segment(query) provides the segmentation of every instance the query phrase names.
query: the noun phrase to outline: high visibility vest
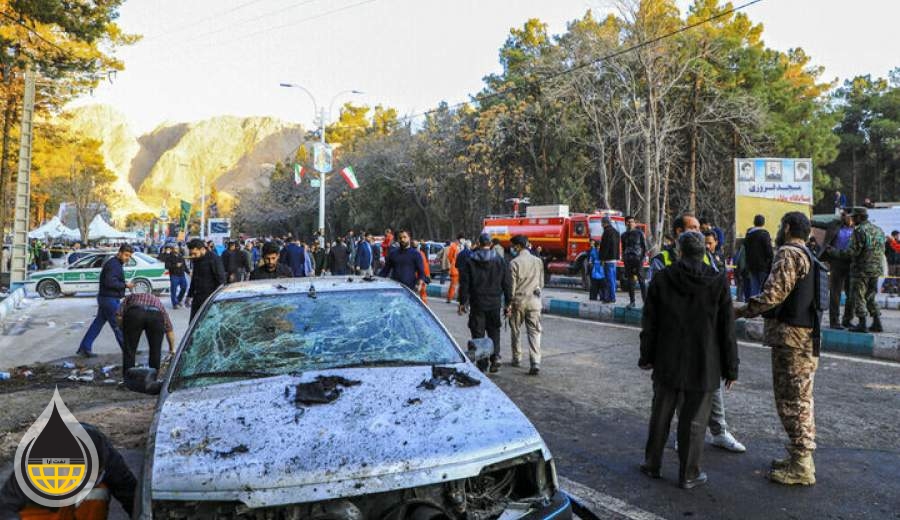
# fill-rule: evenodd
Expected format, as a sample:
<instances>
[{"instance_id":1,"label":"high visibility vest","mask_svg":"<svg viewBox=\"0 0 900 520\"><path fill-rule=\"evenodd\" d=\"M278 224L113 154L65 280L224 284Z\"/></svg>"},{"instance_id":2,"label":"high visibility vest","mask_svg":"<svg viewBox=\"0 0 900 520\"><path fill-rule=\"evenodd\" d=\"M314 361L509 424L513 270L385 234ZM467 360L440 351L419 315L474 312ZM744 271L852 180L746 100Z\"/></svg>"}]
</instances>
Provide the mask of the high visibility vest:
<instances>
[{"instance_id":1,"label":"high visibility vest","mask_svg":"<svg viewBox=\"0 0 900 520\"><path fill-rule=\"evenodd\" d=\"M669 267L674 261L671 254L669 250L663 249L659 255L665 267ZM710 255L705 252L703 260L704 264L712 266Z\"/></svg>"},{"instance_id":2,"label":"high visibility vest","mask_svg":"<svg viewBox=\"0 0 900 520\"><path fill-rule=\"evenodd\" d=\"M91 490L81 503L57 509L49 509L36 505L29 505L19 512L20 518L24 520L107 520L109 511L110 492L105 484L100 483Z\"/></svg>"}]
</instances>

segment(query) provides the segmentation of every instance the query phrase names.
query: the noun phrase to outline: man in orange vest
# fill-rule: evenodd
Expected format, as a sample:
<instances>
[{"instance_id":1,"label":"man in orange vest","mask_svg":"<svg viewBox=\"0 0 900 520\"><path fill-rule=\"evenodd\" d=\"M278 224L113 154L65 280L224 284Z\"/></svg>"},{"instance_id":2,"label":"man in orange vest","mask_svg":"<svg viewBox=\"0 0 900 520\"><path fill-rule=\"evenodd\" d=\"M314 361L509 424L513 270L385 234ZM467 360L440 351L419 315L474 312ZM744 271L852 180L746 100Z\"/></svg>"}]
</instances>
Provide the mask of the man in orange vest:
<instances>
[{"instance_id":1,"label":"man in orange vest","mask_svg":"<svg viewBox=\"0 0 900 520\"><path fill-rule=\"evenodd\" d=\"M419 251L421 255L424 267L424 271L426 279L430 279L431 275L428 257L425 251L425 245L417 240L413 240L413 247ZM419 285L419 295L423 302L427 304L427 284L423 283Z\"/></svg>"},{"instance_id":2,"label":"man in orange vest","mask_svg":"<svg viewBox=\"0 0 900 520\"><path fill-rule=\"evenodd\" d=\"M447 253L447 259L449 263L450 279L450 284L447 295L447 303L451 303L456 293L459 283L459 271L456 265L458 255L461 247L461 243L465 235L461 233L457 237L456 241L450 244Z\"/></svg>"},{"instance_id":3,"label":"man in orange vest","mask_svg":"<svg viewBox=\"0 0 900 520\"><path fill-rule=\"evenodd\" d=\"M80 423L94 443L99 460L98 480L84 500L77 504L60 508L48 508L34 503L28 499L20 487L14 473L10 475L0 492L0 519L45 520L106 520L108 516L110 496L115 497L125 511L130 516L132 511L137 483L135 476L128 467L120 453L114 448L110 440L93 425Z\"/></svg>"}]
</instances>

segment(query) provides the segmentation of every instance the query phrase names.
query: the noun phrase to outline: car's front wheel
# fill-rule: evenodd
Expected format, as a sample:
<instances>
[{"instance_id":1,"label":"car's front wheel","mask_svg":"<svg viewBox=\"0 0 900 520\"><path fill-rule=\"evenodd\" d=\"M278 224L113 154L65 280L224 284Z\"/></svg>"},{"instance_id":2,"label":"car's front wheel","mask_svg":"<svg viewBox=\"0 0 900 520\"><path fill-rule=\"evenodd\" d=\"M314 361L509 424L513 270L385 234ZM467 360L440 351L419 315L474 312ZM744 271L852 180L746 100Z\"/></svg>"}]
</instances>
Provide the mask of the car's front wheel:
<instances>
[{"instance_id":1,"label":"car's front wheel","mask_svg":"<svg viewBox=\"0 0 900 520\"><path fill-rule=\"evenodd\" d=\"M134 293L152 293L152 286L150 282L146 280L140 279L142 280L137 280L133 282L134 284L132 291Z\"/></svg>"},{"instance_id":2,"label":"car's front wheel","mask_svg":"<svg viewBox=\"0 0 900 520\"><path fill-rule=\"evenodd\" d=\"M36 288L37 291L40 296L45 299L53 299L58 298L61 294L61 289L58 283L53 280L44 280L39 283Z\"/></svg>"}]
</instances>

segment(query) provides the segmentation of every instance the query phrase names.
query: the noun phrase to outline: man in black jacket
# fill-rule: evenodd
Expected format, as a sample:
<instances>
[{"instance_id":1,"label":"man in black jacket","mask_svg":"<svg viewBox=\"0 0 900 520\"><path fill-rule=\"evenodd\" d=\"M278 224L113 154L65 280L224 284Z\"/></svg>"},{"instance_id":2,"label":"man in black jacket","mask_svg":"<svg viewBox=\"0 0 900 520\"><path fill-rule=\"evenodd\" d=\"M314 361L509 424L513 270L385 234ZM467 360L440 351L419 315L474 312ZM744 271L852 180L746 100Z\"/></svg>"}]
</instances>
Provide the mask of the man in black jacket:
<instances>
[{"instance_id":1,"label":"man in black jacket","mask_svg":"<svg viewBox=\"0 0 900 520\"><path fill-rule=\"evenodd\" d=\"M479 248L471 253L459 266L460 277L459 290L459 315L465 314L468 307L469 315L468 325L473 338L490 337L494 345L494 350L490 360L490 372L495 373L499 371L500 347L501 307L505 301L507 315L509 315L511 298L511 276L505 260L496 254L491 247L491 237L484 232L478 239Z\"/></svg>"},{"instance_id":2,"label":"man in black jacket","mask_svg":"<svg viewBox=\"0 0 900 520\"><path fill-rule=\"evenodd\" d=\"M707 478L700 468L705 432L714 394L724 377L726 388L730 389L738 377L738 359L731 297L726 275L704 264L704 238L698 232L685 232L678 239L681 258L652 279L643 311L639 368L653 371L654 393L645 458L640 470L652 478L659 478L663 453L674 411L682 402L678 425L679 485L686 489L705 483Z\"/></svg>"},{"instance_id":3,"label":"man in black jacket","mask_svg":"<svg viewBox=\"0 0 900 520\"><path fill-rule=\"evenodd\" d=\"M608 217L603 217L601 221L603 228L599 251L601 261L603 266L606 283L604 287L607 293L601 297L605 303L615 303L617 286L616 271L617 263L620 257L620 235Z\"/></svg>"},{"instance_id":4,"label":"man in black jacket","mask_svg":"<svg viewBox=\"0 0 900 520\"><path fill-rule=\"evenodd\" d=\"M129 262L133 253L133 247L124 243L118 250L117 254L106 261L101 268L97 300L98 304L98 311L96 316L82 340L76 354L86 357L96 357L92 350L93 343L101 332L105 322L110 324L120 349L124 349L124 340L122 331L117 324L116 317L120 301L124 297L126 288L131 289L134 285L126 280L123 266Z\"/></svg>"},{"instance_id":5,"label":"man in black jacket","mask_svg":"<svg viewBox=\"0 0 900 520\"><path fill-rule=\"evenodd\" d=\"M251 266L246 254L238 248L238 243L233 241L228 244L228 249L221 257L227 276L228 283L233 283L242 281L245 273L251 271Z\"/></svg>"},{"instance_id":6,"label":"man in black jacket","mask_svg":"<svg viewBox=\"0 0 900 520\"><path fill-rule=\"evenodd\" d=\"M220 257L208 251L202 240L194 238L188 245L193 267L193 272L188 295L191 300L191 308L190 319L192 320L202 306L212 293L220 286L225 283L226 276Z\"/></svg>"},{"instance_id":7,"label":"man in black jacket","mask_svg":"<svg viewBox=\"0 0 900 520\"><path fill-rule=\"evenodd\" d=\"M760 294L771 269L774 255L771 237L768 231L763 228L766 218L762 215L755 215L753 223L754 227L750 228L745 235L744 245L750 285L750 297Z\"/></svg>"},{"instance_id":8,"label":"man in black jacket","mask_svg":"<svg viewBox=\"0 0 900 520\"><path fill-rule=\"evenodd\" d=\"M642 297L642 302L646 297L646 288L642 270L642 265L648 249L645 237L643 231L635 225L635 219L631 216L625 216L625 223L627 231L621 235L621 248L623 256L624 270L624 282L630 299L629 307L635 307L634 280L635 276L638 281Z\"/></svg>"},{"instance_id":9,"label":"man in black jacket","mask_svg":"<svg viewBox=\"0 0 900 520\"><path fill-rule=\"evenodd\" d=\"M349 274L350 253L346 245L345 245L342 237L336 237L336 243L332 247L328 255L328 265L332 275L345 275Z\"/></svg>"},{"instance_id":10,"label":"man in black jacket","mask_svg":"<svg viewBox=\"0 0 900 520\"><path fill-rule=\"evenodd\" d=\"M188 283L186 275L187 271L185 260L179 251L171 244L167 244L164 249L164 253L159 256L159 260L163 261L170 278L170 296L173 309L180 308L188 287Z\"/></svg>"},{"instance_id":11,"label":"man in black jacket","mask_svg":"<svg viewBox=\"0 0 900 520\"><path fill-rule=\"evenodd\" d=\"M293 273L287 265L279 262L279 247L274 243L268 242L263 245L262 252L262 265L256 268L250 275L250 280L257 280L283 278L293 278Z\"/></svg>"},{"instance_id":12,"label":"man in black jacket","mask_svg":"<svg viewBox=\"0 0 900 520\"><path fill-rule=\"evenodd\" d=\"M827 229L820 258L829 263L829 328L836 329L850 328L853 315L853 304L850 292L850 260L830 252L835 251L846 251L849 247L853 232L853 224L850 215L845 211L841 211L840 219L833 222ZM840 319L840 300L842 290L846 297L845 310L843 320ZM819 253L813 250L814 254Z\"/></svg>"}]
</instances>

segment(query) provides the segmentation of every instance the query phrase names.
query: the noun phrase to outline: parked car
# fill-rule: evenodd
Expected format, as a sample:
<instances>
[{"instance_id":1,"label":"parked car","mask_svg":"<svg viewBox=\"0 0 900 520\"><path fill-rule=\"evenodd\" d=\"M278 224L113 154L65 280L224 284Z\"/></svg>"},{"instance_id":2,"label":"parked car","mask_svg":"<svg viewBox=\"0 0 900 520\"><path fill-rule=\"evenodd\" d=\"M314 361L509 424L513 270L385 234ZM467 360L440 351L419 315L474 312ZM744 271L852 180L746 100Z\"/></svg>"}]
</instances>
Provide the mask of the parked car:
<instances>
[{"instance_id":1,"label":"parked car","mask_svg":"<svg viewBox=\"0 0 900 520\"><path fill-rule=\"evenodd\" d=\"M431 276L434 277L442 272L441 263L438 255L445 246L442 242L426 241L424 243L429 264Z\"/></svg>"},{"instance_id":2,"label":"parked car","mask_svg":"<svg viewBox=\"0 0 900 520\"><path fill-rule=\"evenodd\" d=\"M116 254L112 249L93 252L65 267L32 272L26 278L25 285L26 291L37 292L42 298L51 299L64 295L86 292L99 292L99 276L103 263ZM169 289L169 276L163 263L148 255L141 253L134 253L131 259L124 268L126 279L134 284L133 292L159 292Z\"/></svg>"},{"instance_id":3,"label":"parked car","mask_svg":"<svg viewBox=\"0 0 900 520\"><path fill-rule=\"evenodd\" d=\"M131 370L125 382L131 389L160 394L151 427L136 506L138 518L372 519L467 518L572 518L570 499L559 489L554 463L539 433L515 404L472 363L486 360L492 350L490 339L473 340L465 354L433 313L408 289L393 280L332 277L236 283L221 288L206 302L184 336L163 382L157 382L154 369Z\"/></svg>"}]
</instances>

